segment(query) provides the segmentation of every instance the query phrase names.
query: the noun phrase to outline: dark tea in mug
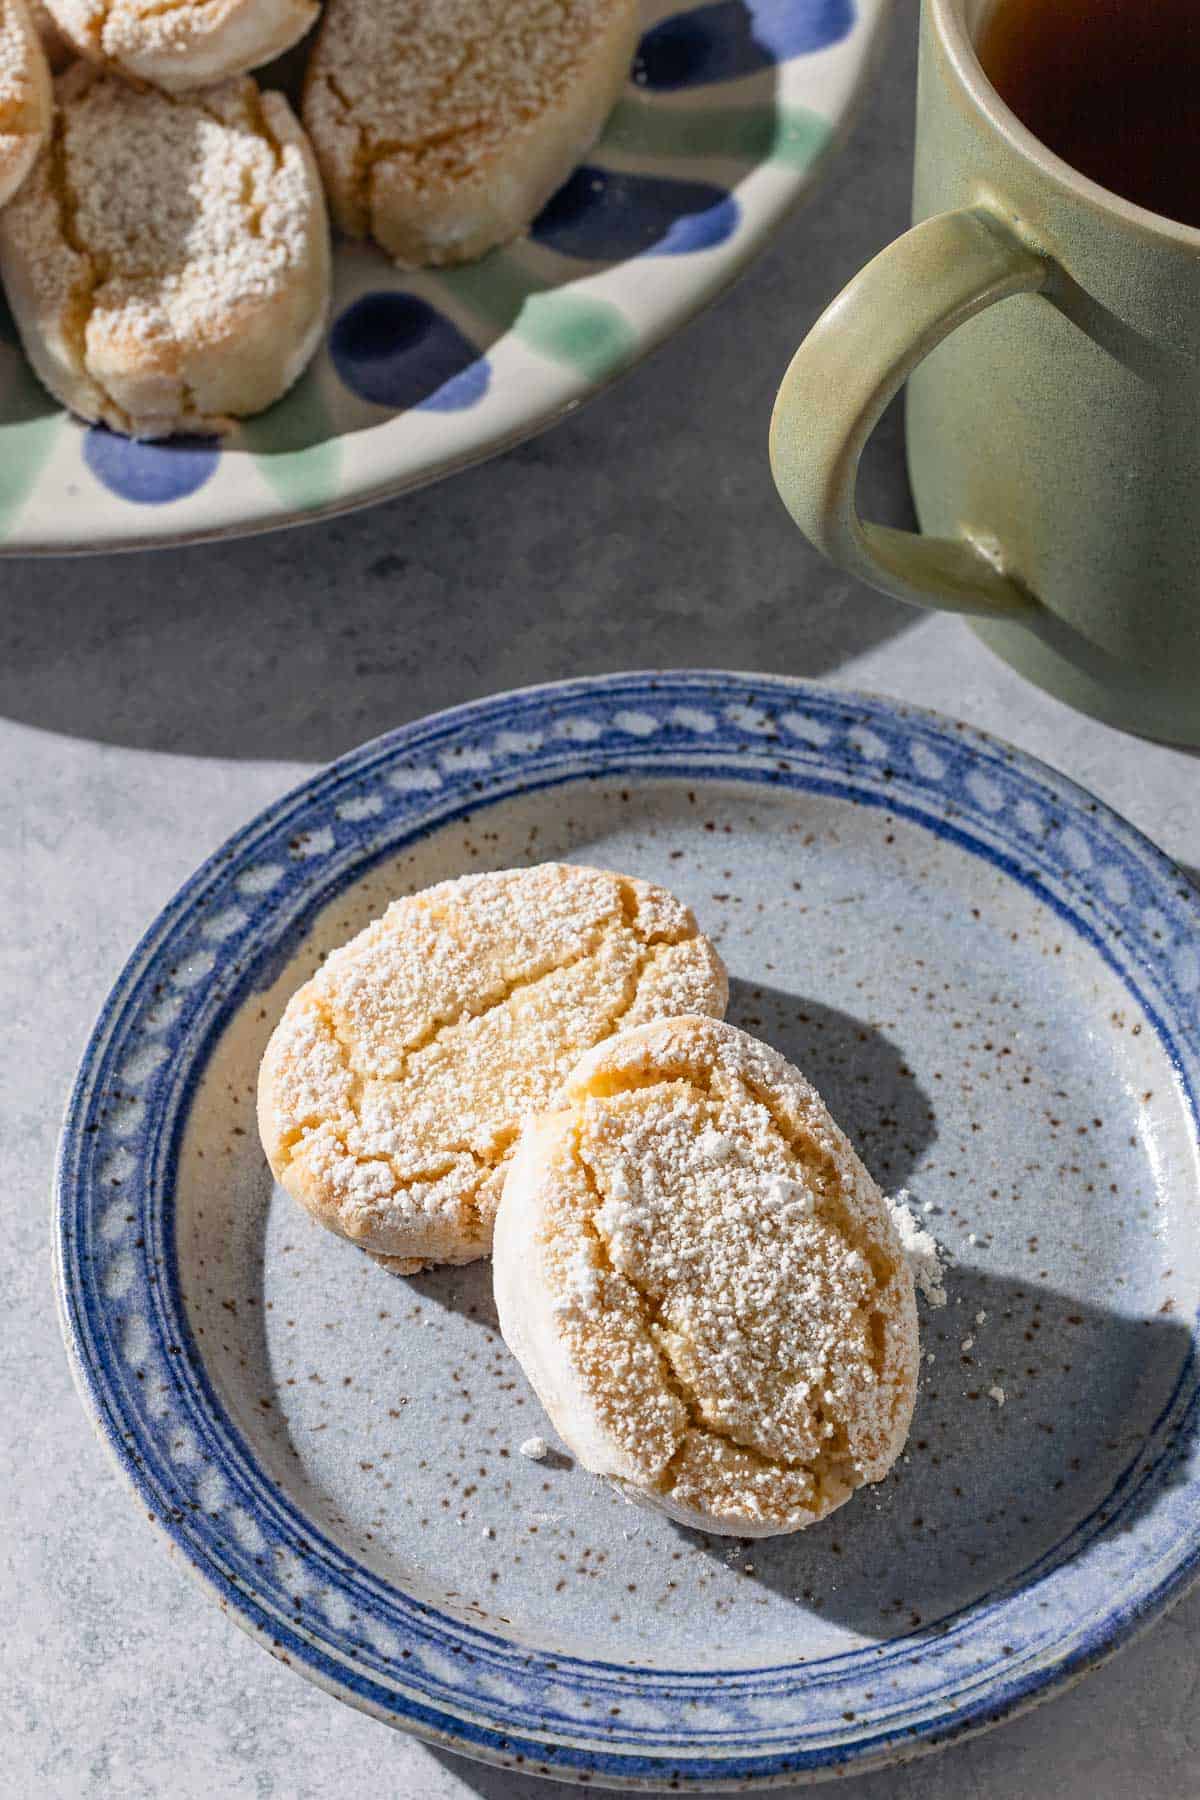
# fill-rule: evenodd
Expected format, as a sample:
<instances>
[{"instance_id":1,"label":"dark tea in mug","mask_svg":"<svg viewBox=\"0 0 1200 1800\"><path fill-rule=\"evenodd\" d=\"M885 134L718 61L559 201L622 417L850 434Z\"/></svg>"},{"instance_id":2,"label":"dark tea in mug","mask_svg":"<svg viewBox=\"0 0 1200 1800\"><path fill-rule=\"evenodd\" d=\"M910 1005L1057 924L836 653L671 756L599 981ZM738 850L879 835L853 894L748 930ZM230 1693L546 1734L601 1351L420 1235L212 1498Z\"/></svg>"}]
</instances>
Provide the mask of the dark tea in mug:
<instances>
[{"instance_id":1,"label":"dark tea in mug","mask_svg":"<svg viewBox=\"0 0 1200 1800\"><path fill-rule=\"evenodd\" d=\"M1081 173L1119 196L1180 222L1200 227L1200 0L996 0L986 16L976 47L984 70L1006 104L1043 144Z\"/></svg>"}]
</instances>

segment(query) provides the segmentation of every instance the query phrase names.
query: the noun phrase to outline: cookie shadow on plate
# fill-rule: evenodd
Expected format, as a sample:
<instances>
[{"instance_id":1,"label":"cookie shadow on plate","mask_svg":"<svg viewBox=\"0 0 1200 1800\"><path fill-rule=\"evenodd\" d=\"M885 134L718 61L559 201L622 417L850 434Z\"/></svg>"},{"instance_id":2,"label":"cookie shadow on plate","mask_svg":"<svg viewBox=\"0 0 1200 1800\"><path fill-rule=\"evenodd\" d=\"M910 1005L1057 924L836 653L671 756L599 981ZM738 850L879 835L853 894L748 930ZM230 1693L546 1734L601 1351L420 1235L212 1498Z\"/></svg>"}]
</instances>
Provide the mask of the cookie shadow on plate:
<instances>
[{"instance_id":1,"label":"cookie shadow on plate","mask_svg":"<svg viewBox=\"0 0 1200 1800\"><path fill-rule=\"evenodd\" d=\"M934 1625L963 1606L999 1593L1092 1517L1101 1520L1123 1502L1128 1473L1191 1355L1191 1333L1166 1309L1155 1318L1128 1317L1053 1287L1047 1269L1027 1281L951 1263L944 1274L949 1304L937 1310L920 1301L922 1346L921 1386L907 1450L884 1484L863 1490L829 1519L799 1535L754 1541L680 1532L727 1567L749 1566L753 1580L837 1623L873 1637L891 1638ZM811 1078L884 1191L894 1193L914 1178L937 1137L936 1111L898 1047L875 1025L800 995L733 977L728 1017L766 1039ZM1133 1512L1152 1505L1161 1483L1150 1482L1133 1503Z\"/></svg>"},{"instance_id":2,"label":"cookie shadow on plate","mask_svg":"<svg viewBox=\"0 0 1200 1800\"><path fill-rule=\"evenodd\" d=\"M806 1533L751 1542L683 1531L657 1514L633 1520L613 1492L577 1467L531 1463L518 1453L525 1438L550 1435L538 1404L499 1337L487 1261L399 1278L312 1222L271 1181L251 1130L237 1124L269 1020L253 1010L254 1040L216 1057L182 1161L175 1231L184 1308L209 1379L261 1463L313 1524L386 1579L439 1605L461 1606L460 1588L506 1629L570 1636L583 1607L594 1629L627 1605L626 1648L642 1629L680 1632L679 1605L703 1607L706 1658L746 1664L748 1640L764 1629L766 1661L789 1632L777 1609L796 1609L798 1637L820 1643L846 1629L874 1642L931 1632L965 1606L1004 1595L1036 1564L1072 1550L1119 1507L1123 1523L1152 1508L1172 1476L1170 1447L1153 1438L1193 1351L1171 1284L1137 1317L1055 1285L1054 1230L1087 1231L1067 1196L1048 1190L1042 1243L1032 1240L1029 1278L954 1263L946 1269L947 1307L922 1314L922 1383L908 1447L891 1475ZM757 984L734 982L733 1008L815 1076L888 1187L908 1179L933 1139L932 1107L887 1036L842 1012ZM572 1576L576 1534L611 1560L576 1568L571 1602L556 1610L554 1578ZM463 1570L452 1594L431 1571ZM645 1599L625 1601L629 1574ZM547 1586L533 1607L527 1583ZM537 1525L536 1558L525 1537Z\"/></svg>"},{"instance_id":3,"label":"cookie shadow on plate","mask_svg":"<svg viewBox=\"0 0 1200 1800\"><path fill-rule=\"evenodd\" d=\"M281 1480L312 1516L337 1533L353 1529L314 1474L314 1431L333 1432L364 1443L398 1425L397 1398L403 1379L366 1393L367 1362L375 1363L374 1381L386 1377L389 1335L417 1317L429 1331L428 1355L437 1356L446 1331L461 1345L462 1321L475 1341L475 1354L496 1363L489 1377L510 1417L511 1449L547 1429L540 1409L500 1340L489 1260L432 1269L407 1278L387 1271L359 1249L323 1229L274 1185L253 1137L231 1128L225 1104L210 1119L222 1142L198 1140L195 1148L222 1159L226 1173L219 1193L202 1177L178 1216L184 1294L205 1358L222 1371L217 1381L231 1413ZM880 1179L893 1188L905 1181L936 1133L933 1109L896 1046L877 1028L847 1013L771 987L733 980L730 1016L767 1038L812 1076ZM238 1092L232 1072L256 1068L271 1018L260 1008L248 1010L242 1026L252 1035L242 1047L231 1041L211 1078L218 1089ZM375 1339L370 1355L339 1359L337 1345L368 1322ZM554 1443L546 1470L562 1471L575 1465ZM279 958L290 965L296 947L290 939ZM317 1390L308 1404L300 1398L312 1383Z\"/></svg>"},{"instance_id":4,"label":"cookie shadow on plate","mask_svg":"<svg viewBox=\"0 0 1200 1800\"><path fill-rule=\"evenodd\" d=\"M937 1121L932 1101L910 1068L902 1051L878 1025L804 996L732 976L727 1016L729 1022L767 1041L810 1080L882 1189L892 1194L904 1186L937 1136Z\"/></svg>"}]
</instances>

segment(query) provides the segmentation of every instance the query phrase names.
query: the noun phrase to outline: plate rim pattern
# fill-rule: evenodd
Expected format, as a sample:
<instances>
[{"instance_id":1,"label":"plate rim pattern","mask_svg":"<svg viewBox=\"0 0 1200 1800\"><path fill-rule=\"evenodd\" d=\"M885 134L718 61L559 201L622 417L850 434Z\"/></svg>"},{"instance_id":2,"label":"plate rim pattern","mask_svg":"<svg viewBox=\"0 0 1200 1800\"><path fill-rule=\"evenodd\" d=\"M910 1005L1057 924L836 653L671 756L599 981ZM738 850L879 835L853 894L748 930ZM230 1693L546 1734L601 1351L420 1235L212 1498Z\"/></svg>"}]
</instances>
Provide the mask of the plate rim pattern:
<instances>
[{"instance_id":1,"label":"plate rim pattern","mask_svg":"<svg viewBox=\"0 0 1200 1800\"><path fill-rule=\"evenodd\" d=\"M703 1672L626 1666L530 1648L395 1590L313 1527L263 1470L210 1384L184 1316L173 1264L173 1163L195 1082L229 1015L272 975L312 913L374 862L464 813L552 785L618 775L732 781L835 795L911 818L1033 888L1121 977L1167 1050L1196 1135L1200 1130L1200 895L1182 872L1126 821L1068 778L997 739L916 706L785 677L698 670L594 677L515 690L420 719L354 750L271 803L202 864L151 924L118 977L89 1040L66 1112L55 1180L55 1288L73 1373L92 1421L153 1519L239 1625L323 1686L376 1716L480 1759L604 1785L764 1785L879 1766L992 1724L1077 1679L1155 1617L1200 1573L1200 1372L1196 1329L1172 1399L1103 1505L1002 1590L908 1636L812 1662ZM867 1662L901 1683L873 1706L848 1702ZM1128 1531L1119 1524L1150 1485L1162 1495Z\"/></svg>"}]
</instances>

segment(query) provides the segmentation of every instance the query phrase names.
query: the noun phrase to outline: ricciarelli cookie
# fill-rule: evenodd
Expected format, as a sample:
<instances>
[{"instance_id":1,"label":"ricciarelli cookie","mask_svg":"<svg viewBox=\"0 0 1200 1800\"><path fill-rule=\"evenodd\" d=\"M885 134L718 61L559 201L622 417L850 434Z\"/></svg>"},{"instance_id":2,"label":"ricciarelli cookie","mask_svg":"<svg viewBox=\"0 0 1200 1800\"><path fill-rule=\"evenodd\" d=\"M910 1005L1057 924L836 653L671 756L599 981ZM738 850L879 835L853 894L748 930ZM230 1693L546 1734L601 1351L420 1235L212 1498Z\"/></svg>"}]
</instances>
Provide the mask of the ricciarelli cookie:
<instances>
[{"instance_id":1,"label":"ricciarelli cookie","mask_svg":"<svg viewBox=\"0 0 1200 1800\"><path fill-rule=\"evenodd\" d=\"M466 262L521 233L587 152L600 131L629 74L639 30L639 0L392 0L328 0L306 77L302 116L314 143L335 221L349 236L372 236L401 266Z\"/></svg>"},{"instance_id":2,"label":"ricciarelli cookie","mask_svg":"<svg viewBox=\"0 0 1200 1800\"><path fill-rule=\"evenodd\" d=\"M293 996L266 1049L260 1073L258 1115L263 1144L275 1178L321 1222L406 1274L428 1263L465 1263L487 1254L507 1163L524 1117L543 1109L583 1053L620 1027L684 1010L722 1014L728 993L724 967L685 905L661 887L590 868L547 863L536 867L463 877L393 903L386 913L341 949Z\"/></svg>"},{"instance_id":3,"label":"ricciarelli cookie","mask_svg":"<svg viewBox=\"0 0 1200 1800\"><path fill-rule=\"evenodd\" d=\"M137 438L220 431L277 400L304 369L321 336L330 298L330 246L323 198L311 152L286 100L243 76L189 98L136 89L77 62L55 83L58 108L50 140L18 194L0 214L0 271L29 362L50 393L81 417Z\"/></svg>"},{"instance_id":4,"label":"ricciarelli cookie","mask_svg":"<svg viewBox=\"0 0 1200 1800\"><path fill-rule=\"evenodd\" d=\"M905 1443L914 1403L919 1357L913 1280L880 1192L813 1088L781 1055L714 1018L677 1018L622 1032L597 1045L574 1070L548 1113L526 1125L508 1173L495 1234L494 1282L501 1329L564 1442L587 1468L614 1480L628 1497L660 1508L686 1525L731 1535L764 1536L806 1527L842 1504L860 1484L881 1480Z\"/></svg>"},{"instance_id":5,"label":"ricciarelli cookie","mask_svg":"<svg viewBox=\"0 0 1200 1800\"><path fill-rule=\"evenodd\" d=\"M10 199L26 178L48 133L53 112L53 95L46 57L35 26L23 0L0 0L0 207Z\"/></svg>"},{"instance_id":6,"label":"ricciarelli cookie","mask_svg":"<svg viewBox=\"0 0 1200 1800\"><path fill-rule=\"evenodd\" d=\"M45 9L60 37L79 55L97 65L174 93L196 89L262 66L296 42L313 23L319 10L315 0L175 0L169 5L160 0L45 0Z\"/></svg>"}]
</instances>

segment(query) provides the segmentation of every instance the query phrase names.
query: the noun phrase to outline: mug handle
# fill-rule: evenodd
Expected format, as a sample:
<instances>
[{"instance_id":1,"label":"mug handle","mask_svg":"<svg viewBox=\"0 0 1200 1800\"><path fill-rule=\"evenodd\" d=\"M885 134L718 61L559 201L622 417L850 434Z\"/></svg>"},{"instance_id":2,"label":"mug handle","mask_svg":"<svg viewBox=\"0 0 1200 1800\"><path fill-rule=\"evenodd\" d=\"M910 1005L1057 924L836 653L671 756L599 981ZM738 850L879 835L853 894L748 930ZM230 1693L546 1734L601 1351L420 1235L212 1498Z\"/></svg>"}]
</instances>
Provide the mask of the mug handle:
<instances>
[{"instance_id":1,"label":"mug handle","mask_svg":"<svg viewBox=\"0 0 1200 1800\"><path fill-rule=\"evenodd\" d=\"M967 538L933 538L862 521L855 505L855 486L860 455L882 412L920 361L957 327L992 304L1016 294L1038 292L1047 282L1050 265L990 211L978 207L937 215L920 222L869 262L822 314L794 356L781 384L770 425L770 458L776 485L797 526L832 562L882 591L924 607L1008 619L1038 608L1035 597Z\"/></svg>"}]
</instances>

